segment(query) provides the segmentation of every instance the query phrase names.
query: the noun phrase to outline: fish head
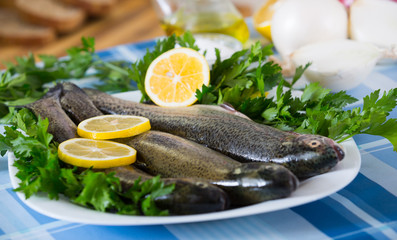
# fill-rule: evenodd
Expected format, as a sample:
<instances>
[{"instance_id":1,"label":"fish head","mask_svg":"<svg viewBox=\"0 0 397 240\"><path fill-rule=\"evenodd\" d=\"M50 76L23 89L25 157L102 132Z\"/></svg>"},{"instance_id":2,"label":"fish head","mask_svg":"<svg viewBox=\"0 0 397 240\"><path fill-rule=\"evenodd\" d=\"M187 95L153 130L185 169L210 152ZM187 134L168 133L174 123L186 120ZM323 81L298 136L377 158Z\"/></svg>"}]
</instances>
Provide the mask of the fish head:
<instances>
[{"instance_id":1,"label":"fish head","mask_svg":"<svg viewBox=\"0 0 397 240\"><path fill-rule=\"evenodd\" d=\"M316 157L320 160L322 158L330 158L338 160L336 161L341 161L345 155L344 151L340 145L333 140L327 137L317 135L303 134L304 135L299 135L294 139L292 141L291 150L296 154L302 158L305 158L306 155L310 155L312 157Z\"/></svg>"},{"instance_id":2,"label":"fish head","mask_svg":"<svg viewBox=\"0 0 397 240\"><path fill-rule=\"evenodd\" d=\"M153 199L158 207L162 209L168 209L171 214L176 214L180 215L204 213L219 211L228 209L230 205L230 199L226 192L216 186L211 184L206 180L191 178L164 178L165 182L168 184L174 184L174 189L172 193L156 197Z\"/></svg>"},{"instance_id":3,"label":"fish head","mask_svg":"<svg viewBox=\"0 0 397 240\"><path fill-rule=\"evenodd\" d=\"M302 179L317 175L328 171L344 158L345 154L341 146L331 139L326 137L316 135L304 134L297 134L295 135L291 135L285 140L280 148L282 155L280 158L275 158L273 162L285 165L290 169L301 179Z\"/></svg>"},{"instance_id":4,"label":"fish head","mask_svg":"<svg viewBox=\"0 0 397 240\"><path fill-rule=\"evenodd\" d=\"M287 197L299 186L299 181L294 174L282 165L268 162L248 162L236 166L228 175L225 179L213 181L212 183L223 188L226 192L231 193L229 196L233 205L240 206L259 203L265 201Z\"/></svg>"}]
</instances>

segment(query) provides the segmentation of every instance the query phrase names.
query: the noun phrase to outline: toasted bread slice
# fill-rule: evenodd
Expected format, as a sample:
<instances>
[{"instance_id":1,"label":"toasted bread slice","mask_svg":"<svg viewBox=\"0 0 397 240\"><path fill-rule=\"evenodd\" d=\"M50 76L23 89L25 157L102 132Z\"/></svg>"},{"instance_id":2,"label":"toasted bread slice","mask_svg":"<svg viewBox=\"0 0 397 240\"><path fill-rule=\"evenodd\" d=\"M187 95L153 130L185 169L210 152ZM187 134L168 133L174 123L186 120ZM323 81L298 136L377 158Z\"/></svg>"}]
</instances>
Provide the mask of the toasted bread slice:
<instances>
[{"instance_id":1,"label":"toasted bread slice","mask_svg":"<svg viewBox=\"0 0 397 240\"><path fill-rule=\"evenodd\" d=\"M80 8L72 6L65 4L58 0L16 0L16 7L23 18L28 21L33 23L42 25L52 27L59 33L67 33L72 31L82 25L85 19L85 12Z\"/></svg>"},{"instance_id":2,"label":"toasted bread slice","mask_svg":"<svg viewBox=\"0 0 397 240\"><path fill-rule=\"evenodd\" d=\"M118 1L119 0L61 0L65 3L80 7L86 11L88 15L93 16L102 16L106 14L115 6Z\"/></svg>"},{"instance_id":3,"label":"toasted bread slice","mask_svg":"<svg viewBox=\"0 0 397 240\"><path fill-rule=\"evenodd\" d=\"M47 43L55 39L56 35L54 29L49 27L31 24L26 22L21 19L16 11L12 9L6 8L0 8L0 20L1 24L0 31L0 42L12 43L19 44L28 44L30 45Z\"/></svg>"}]
</instances>

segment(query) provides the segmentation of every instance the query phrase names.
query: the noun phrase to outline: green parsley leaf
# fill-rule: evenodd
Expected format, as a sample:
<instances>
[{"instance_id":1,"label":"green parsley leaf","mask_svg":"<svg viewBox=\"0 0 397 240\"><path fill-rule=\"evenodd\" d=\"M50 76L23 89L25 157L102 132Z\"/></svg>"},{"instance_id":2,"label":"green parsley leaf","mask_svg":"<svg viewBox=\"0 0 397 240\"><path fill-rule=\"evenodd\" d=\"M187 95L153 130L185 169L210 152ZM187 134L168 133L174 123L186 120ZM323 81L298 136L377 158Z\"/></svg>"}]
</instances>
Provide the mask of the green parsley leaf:
<instances>
[{"instance_id":1,"label":"green parsley leaf","mask_svg":"<svg viewBox=\"0 0 397 240\"><path fill-rule=\"evenodd\" d=\"M271 62L265 62L266 58L272 54L271 46L262 47L258 42L249 49L245 49L236 52L229 58L222 60L220 56L220 51L216 48L216 60L210 72L210 86L203 86L201 91L197 91L196 95L200 104L218 104L226 102L233 105L236 109L240 110L244 101L250 98L254 98L258 96L264 96L266 91L277 85L282 77L279 66Z\"/></svg>"},{"instance_id":2,"label":"green parsley leaf","mask_svg":"<svg viewBox=\"0 0 397 240\"><path fill-rule=\"evenodd\" d=\"M88 171L82 175L82 183L84 187L79 196L75 199L73 201L84 206L91 206L95 209L103 212L115 206L120 200L117 195L111 194L116 187L116 191L120 191L120 185L118 179L113 176L115 174L110 174L108 175L102 172L96 172Z\"/></svg>"},{"instance_id":3,"label":"green parsley leaf","mask_svg":"<svg viewBox=\"0 0 397 240\"><path fill-rule=\"evenodd\" d=\"M155 204L154 199L161 196L169 194L174 190L175 186L176 185L172 184L165 187L164 182L161 181L159 176L157 176L145 181L141 183L141 179L137 179L134 183L133 187L128 190L124 195L132 199L135 204L141 205L141 210L144 215L153 216L158 215L156 216L160 216L169 215L168 210L162 210L158 208Z\"/></svg>"},{"instance_id":4,"label":"green parsley leaf","mask_svg":"<svg viewBox=\"0 0 397 240\"><path fill-rule=\"evenodd\" d=\"M95 70L98 71L94 74L101 80L101 84L94 85L96 86L94 87L102 91L112 93L119 92L123 92L137 90L137 88L134 83L129 76L129 69L130 63L125 61L100 62L98 60L98 63L94 65Z\"/></svg>"},{"instance_id":5,"label":"green parsley leaf","mask_svg":"<svg viewBox=\"0 0 397 240\"><path fill-rule=\"evenodd\" d=\"M91 68L96 70L95 76L99 78L102 83L95 87L105 91L119 92L132 90L136 89L129 78L128 69L129 63L125 61L111 62L103 62L95 53L95 42L94 38L81 38L82 46L73 47L67 50L67 56L59 59L51 55L40 55L38 56L43 65L36 64L33 54L23 57L16 57L17 64L8 63L6 71L0 73L0 118L8 114L7 107L14 106L22 106L34 102L46 93L48 84L69 79L78 79L87 77L87 70Z\"/></svg>"}]
</instances>

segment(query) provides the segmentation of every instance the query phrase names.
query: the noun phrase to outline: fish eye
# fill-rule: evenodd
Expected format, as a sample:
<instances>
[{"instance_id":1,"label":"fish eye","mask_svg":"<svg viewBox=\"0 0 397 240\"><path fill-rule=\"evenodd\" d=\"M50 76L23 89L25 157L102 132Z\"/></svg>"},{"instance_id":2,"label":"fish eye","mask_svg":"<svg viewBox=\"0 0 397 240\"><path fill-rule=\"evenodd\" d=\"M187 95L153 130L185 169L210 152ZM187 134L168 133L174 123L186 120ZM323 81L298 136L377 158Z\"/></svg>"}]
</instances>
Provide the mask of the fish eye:
<instances>
[{"instance_id":1,"label":"fish eye","mask_svg":"<svg viewBox=\"0 0 397 240\"><path fill-rule=\"evenodd\" d=\"M207 188L208 186L206 183L202 182L198 182L195 184L199 187L203 188Z\"/></svg>"},{"instance_id":2,"label":"fish eye","mask_svg":"<svg viewBox=\"0 0 397 240\"><path fill-rule=\"evenodd\" d=\"M321 142L317 140L312 140L307 143L310 147L315 148L316 148L321 145Z\"/></svg>"}]
</instances>

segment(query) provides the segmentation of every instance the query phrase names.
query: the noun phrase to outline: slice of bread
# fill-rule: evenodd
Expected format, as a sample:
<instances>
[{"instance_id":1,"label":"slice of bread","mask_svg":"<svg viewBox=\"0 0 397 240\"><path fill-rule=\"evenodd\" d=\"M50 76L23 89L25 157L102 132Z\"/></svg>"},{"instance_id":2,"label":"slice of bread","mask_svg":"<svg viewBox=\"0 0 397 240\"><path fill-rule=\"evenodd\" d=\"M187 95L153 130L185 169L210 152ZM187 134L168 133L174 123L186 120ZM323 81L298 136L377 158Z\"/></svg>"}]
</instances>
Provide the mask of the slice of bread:
<instances>
[{"instance_id":1,"label":"slice of bread","mask_svg":"<svg viewBox=\"0 0 397 240\"><path fill-rule=\"evenodd\" d=\"M21 19L16 11L12 9L8 8L0 8L0 20L1 24L0 31L0 42L6 43L21 44L31 45L47 43L55 39L56 35L54 29L48 27L37 25L31 24L26 22Z\"/></svg>"},{"instance_id":2,"label":"slice of bread","mask_svg":"<svg viewBox=\"0 0 397 240\"><path fill-rule=\"evenodd\" d=\"M55 29L58 33L67 33L72 31L82 25L85 20L85 12L80 8L67 5L58 0L16 0L16 7L23 18L27 21L33 23L51 27Z\"/></svg>"},{"instance_id":3,"label":"slice of bread","mask_svg":"<svg viewBox=\"0 0 397 240\"><path fill-rule=\"evenodd\" d=\"M102 16L110 12L114 5L115 6L118 1L119 0L61 0L65 3L80 7L86 11L88 15L93 16Z\"/></svg>"}]
</instances>

